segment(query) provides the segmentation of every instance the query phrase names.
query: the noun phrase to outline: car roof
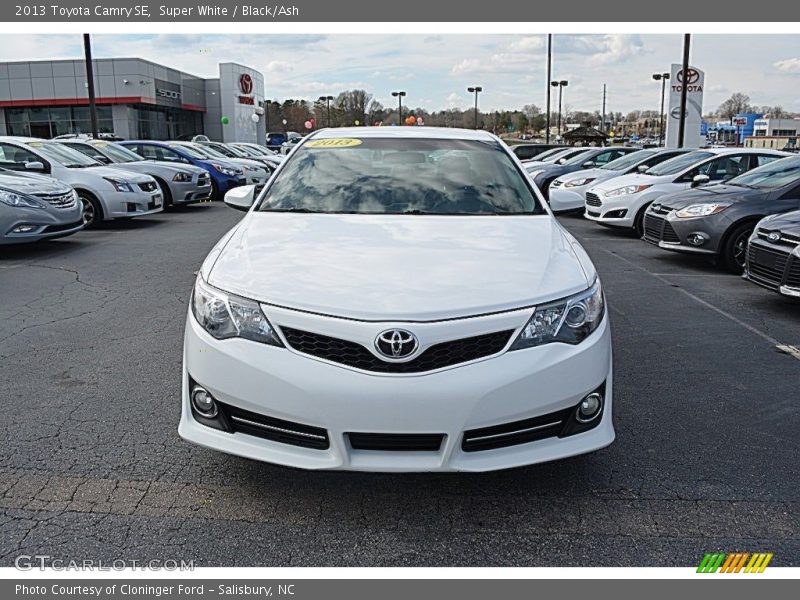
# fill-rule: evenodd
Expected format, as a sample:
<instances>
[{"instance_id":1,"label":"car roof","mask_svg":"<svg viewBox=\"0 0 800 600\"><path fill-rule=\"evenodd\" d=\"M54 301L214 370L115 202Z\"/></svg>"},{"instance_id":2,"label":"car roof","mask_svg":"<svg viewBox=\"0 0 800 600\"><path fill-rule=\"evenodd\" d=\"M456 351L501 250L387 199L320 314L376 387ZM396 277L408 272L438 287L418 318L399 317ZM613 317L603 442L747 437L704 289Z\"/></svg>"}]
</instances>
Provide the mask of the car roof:
<instances>
[{"instance_id":1,"label":"car roof","mask_svg":"<svg viewBox=\"0 0 800 600\"><path fill-rule=\"evenodd\" d=\"M51 140L40 138L21 136L0 136L0 141L13 142L21 143L26 144L30 143L55 142Z\"/></svg>"},{"instance_id":2,"label":"car roof","mask_svg":"<svg viewBox=\"0 0 800 600\"><path fill-rule=\"evenodd\" d=\"M306 139L326 139L346 137L373 138L433 139L496 141L496 137L486 131L451 128L408 126L381 126L379 127L352 127L323 129L308 135Z\"/></svg>"}]
</instances>

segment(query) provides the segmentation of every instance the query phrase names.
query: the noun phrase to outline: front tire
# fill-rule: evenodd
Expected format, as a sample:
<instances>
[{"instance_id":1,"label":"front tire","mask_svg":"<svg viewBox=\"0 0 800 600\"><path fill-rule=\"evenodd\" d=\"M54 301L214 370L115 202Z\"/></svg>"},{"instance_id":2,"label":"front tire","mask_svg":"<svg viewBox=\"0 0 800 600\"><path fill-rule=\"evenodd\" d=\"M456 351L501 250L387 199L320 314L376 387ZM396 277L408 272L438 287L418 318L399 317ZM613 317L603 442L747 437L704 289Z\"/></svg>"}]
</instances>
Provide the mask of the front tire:
<instances>
[{"instance_id":1,"label":"front tire","mask_svg":"<svg viewBox=\"0 0 800 600\"><path fill-rule=\"evenodd\" d=\"M650 205L650 202L644 206L638 211L634 220L634 226L633 228L636 234L637 238L642 238L644 235L644 216L646 212Z\"/></svg>"},{"instance_id":2,"label":"front tire","mask_svg":"<svg viewBox=\"0 0 800 600\"><path fill-rule=\"evenodd\" d=\"M97 228L102 221L104 216L102 208L98 200L92 195L84 191L78 191L78 195L83 207L83 217L84 229L92 229Z\"/></svg>"},{"instance_id":3,"label":"front tire","mask_svg":"<svg viewBox=\"0 0 800 600\"><path fill-rule=\"evenodd\" d=\"M755 227L755 223L744 223L736 226L726 238L720 254L720 261L723 269L732 274L741 274L744 269L748 240L752 233Z\"/></svg>"}]
</instances>

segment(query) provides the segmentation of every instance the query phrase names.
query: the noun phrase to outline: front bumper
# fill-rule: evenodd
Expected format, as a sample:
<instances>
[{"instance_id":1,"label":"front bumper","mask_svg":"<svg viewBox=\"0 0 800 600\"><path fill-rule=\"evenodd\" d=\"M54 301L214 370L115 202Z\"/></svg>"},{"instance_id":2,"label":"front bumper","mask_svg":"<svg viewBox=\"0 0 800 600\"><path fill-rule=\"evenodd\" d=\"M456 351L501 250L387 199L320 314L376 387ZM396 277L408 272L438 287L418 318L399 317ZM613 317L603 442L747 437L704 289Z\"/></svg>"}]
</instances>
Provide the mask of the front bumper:
<instances>
[{"instance_id":1,"label":"front bumper","mask_svg":"<svg viewBox=\"0 0 800 600\"><path fill-rule=\"evenodd\" d=\"M83 229L82 215L83 211L81 203L77 201L73 207L65 209L46 209L18 208L14 209L13 218L7 220L3 219L0 225L0 244L16 244L65 237ZM21 226L36 226L30 232L14 232L14 229Z\"/></svg>"},{"instance_id":2,"label":"front bumper","mask_svg":"<svg viewBox=\"0 0 800 600\"><path fill-rule=\"evenodd\" d=\"M679 253L701 255L718 255L720 236L717 231L725 231L728 225L723 221L724 217L718 216L684 219L678 219L671 216L672 212L655 213L652 208L646 212L644 219L644 240L663 249ZM689 238L701 240L700 244L693 244L689 242Z\"/></svg>"},{"instance_id":3,"label":"front bumper","mask_svg":"<svg viewBox=\"0 0 800 600\"><path fill-rule=\"evenodd\" d=\"M210 176L206 175L202 177L195 175L192 182L179 182L173 181L169 183L173 204L187 204L207 200L211 197L212 189Z\"/></svg>"},{"instance_id":4,"label":"front bumper","mask_svg":"<svg viewBox=\"0 0 800 600\"><path fill-rule=\"evenodd\" d=\"M153 191L143 191L139 190L132 192L110 192L106 193L103 199L104 209L104 214L107 219L127 218L148 215L162 212L163 208L163 198L161 190L157 189Z\"/></svg>"},{"instance_id":5,"label":"front bumper","mask_svg":"<svg viewBox=\"0 0 800 600\"><path fill-rule=\"evenodd\" d=\"M206 447L249 458L301 468L376 471L484 471L528 465L594 451L610 444L615 436L612 420L612 354L608 314L594 334L576 346L557 343L502 354L468 363L422 374L392 375L365 372L301 354L290 348L278 348L239 339L214 340L189 315L186 321L180 435L185 439ZM551 414L577 405L586 395L605 384L603 413L593 429L565 437L550 437L507 447L468 452L461 447L465 431L495 426ZM201 424L193 413L189 398L189 377L226 405L257 414L326 430L331 444L325 449L306 448L240 433L228 433ZM442 329L450 328L451 339L459 335L451 328L504 327L512 320L520 329L532 312L528 310L461 321L427 324L359 323L365 338L389 327L412 327L428 336L444 335ZM437 451L395 451L354 449L349 433L402 434L443 434L443 441ZM351 325L345 321L271 308L266 315L274 325L328 332Z\"/></svg>"},{"instance_id":6,"label":"front bumper","mask_svg":"<svg viewBox=\"0 0 800 600\"><path fill-rule=\"evenodd\" d=\"M800 253L787 246L771 243L754 235L749 241L743 277L748 280L760 286L788 297L800 299Z\"/></svg>"},{"instance_id":7,"label":"front bumper","mask_svg":"<svg viewBox=\"0 0 800 600\"><path fill-rule=\"evenodd\" d=\"M584 187L573 188L555 187L551 185L549 191L549 202L551 210L556 213L576 210L580 210L585 206Z\"/></svg>"},{"instance_id":8,"label":"front bumper","mask_svg":"<svg viewBox=\"0 0 800 600\"><path fill-rule=\"evenodd\" d=\"M608 198L604 197L600 198L596 193L593 205L589 203L591 192L587 191L586 196L585 212L584 216L588 219L606 225L625 228L634 228L636 216L642 208L659 196L644 192Z\"/></svg>"}]
</instances>

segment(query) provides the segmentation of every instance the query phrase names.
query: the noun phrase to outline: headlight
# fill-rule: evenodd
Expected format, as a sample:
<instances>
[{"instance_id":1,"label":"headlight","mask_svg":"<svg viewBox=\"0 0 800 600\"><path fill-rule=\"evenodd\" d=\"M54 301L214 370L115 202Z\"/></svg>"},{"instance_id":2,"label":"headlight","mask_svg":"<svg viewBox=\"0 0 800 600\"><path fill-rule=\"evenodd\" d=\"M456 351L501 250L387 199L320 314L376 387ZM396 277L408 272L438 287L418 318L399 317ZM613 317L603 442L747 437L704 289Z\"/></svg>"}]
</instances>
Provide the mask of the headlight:
<instances>
[{"instance_id":1,"label":"headlight","mask_svg":"<svg viewBox=\"0 0 800 600\"><path fill-rule=\"evenodd\" d=\"M44 204L32 198L16 193L4 190L0 190L0 202L12 207L38 208L42 209L46 207Z\"/></svg>"},{"instance_id":2,"label":"headlight","mask_svg":"<svg viewBox=\"0 0 800 600\"><path fill-rule=\"evenodd\" d=\"M613 197L638 193L647 189L653 185L651 184L649 185L630 185L610 190L603 195L606 197Z\"/></svg>"},{"instance_id":3,"label":"headlight","mask_svg":"<svg viewBox=\"0 0 800 600\"><path fill-rule=\"evenodd\" d=\"M178 172L173 176L172 180L175 182L191 182L193 177L191 173L185 172Z\"/></svg>"},{"instance_id":4,"label":"headlight","mask_svg":"<svg viewBox=\"0 0 800 600\"><path fill-rule=\"evenodd\" d=\"M104 179L110 183L114 188L118 192L126 192L130 193L134 191L130 183L125 181L109 177L104 177Z\"/></svg>"},{"instance_id":5,"label":"headlight","mask_svg":"<svg viewBox=\"0 0 800 600\"><path fill-rule=\"evenodd\" d=\"M211 335L217 339L225 339L237 337L276 346L283 347L282 343L260 308L257 302L223 292L208 285L198 275L192 297L192 311L199 324Z\"/></svg>"},{"instance_id":6,"label":"headlight","mask_svg":"<svg viewBox=\"0 0 800 600\"><path fill-rule=\"evenodd\" d=\"M561 342L571 344L578 344L595 331L601 322L604 314L604 299L599 278L588 290L564 299L537 307L532 317L522 330L509 350L515 350L537 346L553 342Z\"/></svg>"},{"instance_id":7,"label":"headlight","mask_svg":"<svg viewBox=\"0 0 800 600\"><path fill-rule=\"evenodd\" d=\"M583 178L579 179L568 181L564 184L564 187L580 187L588 184L594 181L596 178Z\"/></svg>"},{"instance_id":8,"label":"headlight","mask_svg":"<svg viewBox=\"0 0 800 600\"><path fill-rule=\"evenodd\" d=\"M730 203L705 203L692 205L679 210L674 214L679 218L683 218L702 217L712 215L721 212L731 205Z\"/></svg>"},{"instance_id":9,"label":"headlight","mask_svg":"<svg viewBox=\"0 0 800 600\"><path fill-rule=\"evenodd\" d=\"M214 163L212 165L216 170L224 175L229 176L234 176L241 173L238 169L221 165L221 164Z\"/></svg>"}]
</instances>

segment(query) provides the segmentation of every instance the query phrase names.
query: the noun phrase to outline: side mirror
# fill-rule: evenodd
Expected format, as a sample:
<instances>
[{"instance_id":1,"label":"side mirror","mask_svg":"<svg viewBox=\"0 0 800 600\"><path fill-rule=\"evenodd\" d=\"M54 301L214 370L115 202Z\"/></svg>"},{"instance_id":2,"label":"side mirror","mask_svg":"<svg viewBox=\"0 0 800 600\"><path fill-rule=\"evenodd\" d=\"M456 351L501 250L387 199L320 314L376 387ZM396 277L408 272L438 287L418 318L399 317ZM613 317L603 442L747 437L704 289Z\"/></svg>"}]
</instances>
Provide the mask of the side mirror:
<instances>
[{"instance_id":1,"label":"side mirror","mask_svg":"<svg viewBox=\"0 0 800 600\"><path fill-rule=\"evenodd\" d=\"M248 211L253 205L255 198L255 185L246 185L233 188L226 193L224 197L224 203L234 209L244 211Z\"/></svg>"},{"instance_id":2,"label":"side mirror","mask_svg":"<svg viewBox=\"0 0 800 600\"><path fill-rule=\"evenodd\" d=\"M692 180L692 187L700 186L706 184L710 182L710 176L702 174L697 174Z\"/></svg>"},{"instance_id":3,"label":"side mirror","mask_svg":"<svg viewBox=\"0 0 800 600\"><path fill-rule=\"evenodd\" d=\"M103 155L97 154L98 155L93 155L92 158L97 161L104 164L110 164L111 162L109 158Z\"/></svg>"},{"instance_id":4,"label":"side mirror","mask_svg":"<svg viewBox=\"0 0 800 600\"><path fill-rule=\"evenodd\" d=\"M596 164L594 161L590 160L582 164L582 168L587 169L592 168L596 166Z\"/></svg>"},{"instance_id":5,"label":"side mirror","mask_svg":"<svg viewBox=\"0 0 800 600\"><path fill-rule=\"evenodd\" d=\"M32 161L24 163L25 170L40 171L44 171L45 169L44 164L40 161Z\"/></svg>"},{"instance_id":6,"label":"side mirror","mask_svg":"<svg viewBox=\"0 0 800 600\"><path fill-rule=\"evenodd\" d=\"M650 167L648 165L642 164L637 167L637 171L640 173L644 173L648 171Z\"/></svg>"}]
</instances>

